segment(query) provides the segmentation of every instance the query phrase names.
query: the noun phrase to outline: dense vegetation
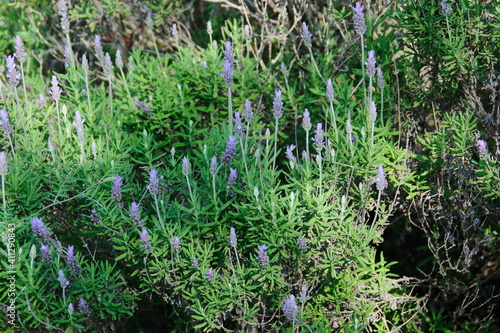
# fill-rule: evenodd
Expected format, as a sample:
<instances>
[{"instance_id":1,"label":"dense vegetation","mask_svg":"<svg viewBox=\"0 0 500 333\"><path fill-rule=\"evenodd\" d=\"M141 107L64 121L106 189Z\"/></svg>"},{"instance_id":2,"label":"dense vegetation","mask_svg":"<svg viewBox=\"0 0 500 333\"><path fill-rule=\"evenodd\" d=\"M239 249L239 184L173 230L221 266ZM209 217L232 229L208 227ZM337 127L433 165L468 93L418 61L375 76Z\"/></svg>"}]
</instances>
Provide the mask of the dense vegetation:
<instances>
[{"instance_id":1,"label":"dense vegetation","mask_svg":"<svg viewBox=\"0 0 500 333\"><path fill-rule=\"evenodd\" d=\"M5 60L0 83L1 272L0 303L6 314L0 324L4 332L192 332L494 332L499 332L500 248L500 101L497 93L500 76L500 3L479 0L370 2L322 1L135 1L101 0L91 1L0 0L0 50Z\"/></svg>"}]
</instances>

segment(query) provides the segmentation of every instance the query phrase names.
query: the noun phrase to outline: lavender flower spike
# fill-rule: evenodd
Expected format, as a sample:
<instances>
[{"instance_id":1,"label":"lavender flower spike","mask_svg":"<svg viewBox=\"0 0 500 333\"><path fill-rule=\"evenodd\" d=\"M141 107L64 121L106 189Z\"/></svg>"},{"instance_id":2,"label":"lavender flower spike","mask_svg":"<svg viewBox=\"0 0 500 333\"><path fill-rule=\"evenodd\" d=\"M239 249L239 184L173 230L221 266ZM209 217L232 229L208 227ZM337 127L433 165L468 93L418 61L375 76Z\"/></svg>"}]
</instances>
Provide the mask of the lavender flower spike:
<instances>
[{"instance_id":1,"label":"lavender flower spike","mask_svg":"<svg viewBox=\"0 0 500 333\"><path fill-rule=\"evenodd\" d=\"M309 31L306 23L304 21L302 24L302 31L301 35L300 35L307 47L311 46L311 39L312 35Z\"/></svg>"},{"instance_id":2,"label":"lavender flower spike","mask_svg":"<svg viewBox=\"0 0 500 333\"><path fill-rule=\"evenodd\" d=\"M236 248L237 246L237 239L236 235L235 230L232 226L230 229L230 238L229 242L232 247Z\"/></svg>"},{"instance_id":3,"label":"lavender flower spike","mask_svg":"<svg viewBox=\"0 0 500 333\"><path fill-rule=\"evenodd\" d=\"M69 21L67 15L67 5L66 0L59 0L57 4L58 10L58 12L61 17L61 27L65 35L69 33Z\"/></svg>"},{"instance_id":4,"label":"lavender flower spike","mask_svg":"<svg viewBox=\"0 0 500 333\"><path fill-rule=\"evenodd\" d=\"M300 237L297 239L298 247L299 245L299 249L302 253L306 253L308 249L308 246L306 238L302 237Z\"/></svg>"},{"instance_id":5,"label":"lavender flower spike","mask_svg":"<svg viewBox=\"0 0 500 333\"><path fill-rule=\"evenodd\" d=\"M310 131L312 127L310 115L309 110L306 108L303 114L303 117L302 126L306 132L308 132Z\"/></svg>"},{"instance_id":6,"label":"lavender flower spike","mask_svg":"<svg viewBox=\"0 0 500 333\"><path fill-rule=\"evenodd\" d=\"M294 161L296 158L293 153L293 151L296 147L296 146L292 144L287 147L286 152L285 154L289 161Z\"/></svg>"},{"instance_id":7,"label":"lavender flower spike","mask_svg":"<svg viewBox=\"0 0 500 333\"><path fill-rule=\"evenodd\" d=\"M0 176L4 177L7 175L8 171L7 157L5 153L6 152L0 152Z\"/></svg>"},{"instance_id":8,"label":"lavender flower spike","mask_svg":"<svg viewBox=\"0 0 500 333\"><path fill-rule=\"evenodd\" d=\"M18 36L14 37L16 51L14 55L18 60L20 62L24 61L23 60L27 55L27 54L24 49L21 36L16 35Z\"/></svg>"},{"instance_id":9,"label":"lavender flower spike","mask_svg":"<svg viewBox=\"0 0 500 333\"><path fill-rule=\"evenodd\" d=\"M8 80L9 84L10 84L15 87L19 84L21 73L17 71L14 56L11 55L6 58L7 68L7 74L6 76Z\"/></svg>"},{"instance_id":10,"label":"lavender flower spike","mask_svg":"<svg viewBox=\"0 0 500 333\"><path fill-rule=\"evenodd\" d=\"M80 265L77 262L76 258L74 254L74 246L68 246L67 255L67 262L69 269L72 274L79 274L81 271Z\"/></svg>"},{"instance_id":11,"label":"lavender flower spike","mask_svg":"<svg viewBox=\"0 0 500 333\"><path fill-rule=\"evenodd\" d=\"M234 73L233 66L229 60L225 59L223 63L224 69L221 74L221 77L223 77L224 81L227 84L225 85L231 86L233 82L233 77Z\"/></svg>"},{"instance_id":12,"label":"lavender flower spike","mask_svg":"<svg viewBox=\"0 0 500 333\"><path fill-rule=\"evenodd\" d=\"M136 203L137 202L132 202L131 206L131 210L129 211L131 219L133 220L134 224L135 225L141 227L144 225L140 216L140 209L139 211L140 204Z\"/></svg>"},{"instance_id":13,"label":"lavender flower spike","mask_svg":"<svg viewBox=\"0 0 500 333\"><path fill-rule=\"evenodd\" d=\"M447 4L447 2L446 0L442 0L440 3L442 9L441 13L445 16L447 17L451 15L452 9L451 5Z\"/></svg>"},{"instance_id":14,"label":"lavender flower spike","mask_svg":"<svg viewBox=\"0 0 500 333\"><path fill-rule=\"evenodd\" d=\"M47 263L51 261L50 252L49 246L45 244L41 244L40 247L41 257L41 261Z\"/></svg>"},{"instance_id":15,"label":"lavender flower spike","mask_svg":"<svg viewBox=\"0 0 500 333\"><path fill-rule=\"evenodd\" d=\"M243 117L244 117L246 121L250 122L252 118L253 114L252 105L251 107L251 102L247 99L245 103L245 105L243 113Z\"/></svg>"},{"instance_id":16,"label":"lavender flower spike","mask_svg":"<svg viewBox=\"0 0 500 333\"><path fill-rule=\"evenodd\" d=\"M234 123L236 136L239 138L241 138L243 137L245 133L242 121L242 119L239 112L235 112L234 115Z\"/></svg>"},{"instance_id":17,"label":"lavender flower spike","mask_svg":"<svg viewBox=\"0 0 500 333\"><path fill-rule=\"evenodd\" d=\"M269 258L266 252L266 251L268 248L266 244L258 246L258 259L262 268L265 268L269 266Z\"/></svg>"},{"instance_id":18,"label":"lavender flower spike","mask_svg":"<svg viewBox=\"0 0 500 333\"><path fill-rule=\"evenodd\" d=\"M236 185L236 180L238 175L237 173L237 169L233 168L230 168L230 173L228 183L229 186L231 187Z\"/></svg>"},{"instance_id":19,"label":"lavender flower spike","mask_svg":"<svg viewBox=\"0 0 500 333\"><path fill-rule=\"evenodd\" d=\"M324 134L322 127L322 123L318 123L317 125L316 134L313 140L315 144L316 148L318 152L321 152L324 147Z\"/></svg>"},{"instance_id":20,"label":"lavender flower spike","mask_svg":"<svg viewBox=\"0 0 500 333\"><path fill-rule=\"evenodd\" d=\"M90 313L90 309L86 301L82 298L80 298L79 302L77 307L79 312L85 315L91 314Z\"/></svg>"},{"instance_id":21,"label":"lavender flower spike","mask_svg":"<svg viewBox=\"0 0 500 333\"><path fill-rule=\"evenodd\" d=\"M104 59L104 65L103 69L104 73L108 78L111 77L113 69L112 61L110 56L108 52L106 52Z\"/></svg>"},{"instance_id":22,"label":"lavender flower spike","mask_svg":"<svg viewBox=\"0 0 500 333\"><path fill-rule=\"evenodd\" d=\"M477 140L477 146L479 153L480 157L483 158L487 157L488 153L487 145L485 141L483 140Z\"/></svg>"},{"instance_id":23,"label":"lavender flower spike","mask_svg":"<svg viewBox=\"0 0 500 333\"><path fill-rule=\"evenodd\" d=\"M65 275L62 269L61 268L58 272L58 281L59 281L61 286L63 289L67 287L70 283L65 277Z\"/></svg>"},{"instance_id":24,"label":"lavender flower spike","mask_svg":"<svg viewBox=\"0 0 500 333\"><path fill-rule=\"evenodd\" d=\"M222 165L229 165L232 160L236 154L237 150L236 146L237 144L236 137L234 136L229 136L229 141L226 141L227 146L221 157L221 161Z\"/></svg>"},{"instance_id":25,"label":"lavender flower spike","mask_svg":"<svg viewBox=\"0 0 500 333\"><path fill-rule=\"evenodd\" d=\"M382 69L379 67L377 67L377 84L380 89L383 89L385 86L385 84Z\"/></svg>"},{"instance_id":26,"label":"lavender flower spike","mask_svg":"<svg viewBox=\"0 0 500 333\"><path fill-rule=\"evenodd\" d=\"M233 50L232 42L228 41L225 43L224 58L224 59L228 60L231 65L232 66L233 66L235 59L234 60L235 53Z\"/></svg>"},{"instance_id":27,"label":"lavender flower spike","mask_svg":"<svg viewBox=\"0 0 500 333\"><path fill-rule=\"evenodd\" d=\"M148 186L148 189L153 196L157 196L160 192L160 187L158 179L158 173L156 169L152 169L150 172L150 182Z\"/></svg>"},{"instance_id":28,"label":"lavender flower spike","mask_svg":"<svg viewBox=\"0 0 500 333\"><path fill-rule=\"evenodd\" d=\"M277 120L281 118L283 114L282 109L283 109L282 92L281 90L276 90L275 95L275 97L273 103L273 114L274 116Z\"/></svg>"},{"instance_id":29,"label":"lavender flower spike","mask_svg":"<svg viewBox=\"0 0 500 333\"><path fill-rule=\"evenodd\" d=\"M354 8L353 6L354 13L355 11L354 18L354 28L356 32L357 33L361 36L363 36L366 31L366 25L365 16L363 12L365 6L361 6L360 2L356 2L356 4Z\"/></svg>"},{"instance_id":30,"label":"lavender flower spike","mask_svg":"<svg viewBox=\"0 0 500 333\"><path fill-rule=\"evenodd\" d=\"M145 228L143 228L140 235L140 240L142 244L142 245L146 251L151 252L153 249L151 244L150 239L148 232Z\"/></svg>"},{"instance_id":31,"label":"lavender flower spike","mask_svg":"<svg viewBox=\"0 0 500 333\"><path fill-rule=\"evenodd\" d=\"M383 191L387 186L388 184L386 179L384 170L382 165L380 165L379 164L377 174L378 172L378 176L375 181L377 188L379 191Z\"/></svg>"},{"instance_id":32,"label":"lavender flower spike","mask_svg":"<svg viewBox=\"0 0 500 333\"><path fill-rule=\"evenodd\" d=\"M173 252L178 253L179 253L181 248L180 241L179 237L177 236L173 236L170 241L171 247Z\"/></svg>"},{"instance_id":33,"label":"lavender flower spike","mask_svg":"<svg viewBox=\"0 0 500 333\"><path fill-rule=\"evenodd\" d=\"M52 75L51 85L52 87L50 91L49 92L52 97L56 103L59 101L62 91L58 84L58 80L56 76L54 75Z\"/></svg>"},{"instance_id":34,"label":"lavender flower spike","mask_svg":"<svg viewBox=\"0 0 500 333\"><path fill-rule=\"evenodd\" d=\"M297 304L296 303L295 297L292 293L288 298L284 300L283 312L286 318L293 322L298 322L298 320L297 316L299 312L299 308Z\"/></svg>"},{"instance_id":35,"label":"lavender flower spike","mask_svg":"<svg viewBox=\"0 0 500 333\"><path fill-rule=\"evenodd\" d=\"M209 170L212 175L215 175L217 173L218 169L217 160L216 156L213 156L211 159L210 166Z\"/></svg>"},{"instance_id":36,"label":"lavender flower spike","mask_svg":"<svg viewBox=\"0 0 500 333\"><path fill-rule=\"evenodd\" d=\"M95 55L98 60L102 65L104 62L104 55L102 46L101 41L101 39L99 35L96 35L94 41L94 46L96 54Z\"/></svg>"},{"instance_id":37,"label":"lavender flower spike","mask_svg":"<svg viewBox=\"0 0 500 333\"><path fill-rule=\"evenodd\" d=\"M41 218L37 217L36 217L31 220L31 226L35 237L42 239L46 243L50 242L50 233L48 229L45 225Z\"/></svg>"},{"instance_id":38,"label":"lavender flower spike","mask_svg":"<svg viewBox=\"0 0 500 333\"><path fill-rule=\"evenodd\" d=\"M369 114L370 120L371 122L375 122L377 115L377 109L374 101L371 101L369 107Z\"/></svg>"},{"instance_id":39,"label":"lavender flower spike","mask_svg":"<svg viewBox=\"0 0 500 333\"><path fill-rule=\"evenodd\" d=\"M186 176L188 176L191 170L191 166L189 161L187 157L185 155L182 160L182 173Z\"/></svg>"},{"instance_id":40,"label":"lavender flower spike","mask_svg":"<svg viewBox=\"0 0 500 333\"><path fill-rule=\"evenodd\" d=\"M79 111L76 111L75 114L75 120L73 124L76 126L77 135L79 143L83 145L85 141L84 131L83 124L86 121L82 119Z\"/></svg>"},{"instance_id":41,"label":"lavender flower spike","mask_svg":"<svg viewBox=\"0 0 500 333\"><path fill-rule=\"evenodd\" d=\"M376 67L376 60L374 56L374 52L375 51L371 50L369 51L368 52L368 56L367 61L366 63L367 67L366 71L368 76L371 78L375 75Z\"/></svg>"},{"instance_id":42,"label":"lavender flower spike","mask_svg":"<svg viewBox=\"0 0 500 333\"><path fill-rule=\"evenodd\" d=\"M214 281L214 272L212 268L209 268L206 272L206 279L211 283L215 282Z\"/></svg>"},{"instance_id":43,"label":"lavender flower spike","mask_svg":"<svg viewBox=\"0 0 500 333\"><path fill-rule=\"evenodd\" d=\"M113 181L112 193L111 196L113 200L117 202L117 207L121 209L123 206L122 202L121 201L122 197L121 188L123 184L122 181L122 176L116 176L116 177Z\"/></svg>"},{"instance_id":44,"label":"lavender flower spike","mask_svg":"<svg viewBox=\"0 0 500 333\"><path fill-rule=\"evenodd\" d=\"M334 93L333 88L332 81L333 80L329 79L327 81L327 86L326 95L327 99L331 102L333 102L334 98Z\"/></svg>"}]
</instances>

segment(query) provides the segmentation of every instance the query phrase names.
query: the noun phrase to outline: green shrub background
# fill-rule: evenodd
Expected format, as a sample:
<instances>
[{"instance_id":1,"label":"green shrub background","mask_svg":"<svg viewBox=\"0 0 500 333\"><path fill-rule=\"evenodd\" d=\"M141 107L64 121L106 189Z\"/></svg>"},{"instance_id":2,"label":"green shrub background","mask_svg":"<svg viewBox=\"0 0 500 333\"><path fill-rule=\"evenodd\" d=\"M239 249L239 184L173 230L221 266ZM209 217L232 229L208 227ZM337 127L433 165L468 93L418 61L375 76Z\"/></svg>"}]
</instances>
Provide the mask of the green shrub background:
<instances>
[{"instance_id":1,"label":"green shrub background","mask_svg":"<svg viewBox=\"0 0 500 333\"><path fill-rule=\"evenodd\" d=\"M2 65L1 86L0 176L2 181L0 303L4 312L0 325L4 332L142 332L498 332L500 155L498 83L499 69L500 4L475 0L370 2L322 1L130 1L100 0L96 1L1 1L0 51L4 59L14 54L19 83L13 86L10 69ZM362 4L367 32L360 33L352 22ZM231 55L232 82L221 75ZM371 50L380 73L369 75ZM101 36L102 57L96 47L96 36ZM19 35L27 57L14 42ZM69 20L68 30L61 25L64 14ZM59 86L61 98L53 98Z\"/></svg>"}]
</instances>

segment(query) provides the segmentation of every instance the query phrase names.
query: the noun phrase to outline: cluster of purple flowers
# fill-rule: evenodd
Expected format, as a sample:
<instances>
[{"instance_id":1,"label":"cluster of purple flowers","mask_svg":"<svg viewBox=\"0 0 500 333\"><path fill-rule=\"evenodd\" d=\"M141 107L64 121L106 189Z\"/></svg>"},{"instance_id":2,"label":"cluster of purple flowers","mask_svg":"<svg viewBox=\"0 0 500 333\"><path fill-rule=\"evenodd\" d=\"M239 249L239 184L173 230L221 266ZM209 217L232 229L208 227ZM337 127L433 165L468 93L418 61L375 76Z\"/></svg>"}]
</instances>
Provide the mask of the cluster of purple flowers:
<instances>
[{"instance_id":1,"label":"cluster of purple flowers","mask_svg":"<svg viewBox=\"0 0 500 333\"><path fill-rule=\"evenodd\" d=\"M222 165L229 165L236 154L237 150L236 146L238 142L236 141L236 137L234 136L229 136L229 141L225 141L227 145L225 151L222 153L221 160Z\"/></svg>"}]
</instances>

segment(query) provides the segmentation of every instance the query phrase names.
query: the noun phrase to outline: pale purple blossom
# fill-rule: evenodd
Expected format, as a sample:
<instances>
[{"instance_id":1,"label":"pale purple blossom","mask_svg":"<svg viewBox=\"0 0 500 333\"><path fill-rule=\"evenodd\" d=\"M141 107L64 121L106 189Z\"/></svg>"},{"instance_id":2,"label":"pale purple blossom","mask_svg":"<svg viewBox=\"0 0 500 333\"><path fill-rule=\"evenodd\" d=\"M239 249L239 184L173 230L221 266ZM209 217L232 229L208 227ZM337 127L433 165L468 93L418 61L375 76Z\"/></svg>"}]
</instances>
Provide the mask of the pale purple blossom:
<instances>
[{"instance_id":1,"label":"pale purple blossom","mask_svg":"<svg viewBox=\"0 0 500 333\"><path fill-rule=\"evenodd\" d=\"M235 136L229 136L229 141L226 141L227 146L221 157L221 161L222 165L229 165L236 154L237 150L236 146L238 142L236 140L235 142L236 138Z\"/></svg>"},{"instance_id":2,"label":"pale purple blossom","mask_svg":"<svg viewBox=\"0 0 500 333\"><path fill-rule=\"evenodd\" d=\"M229 242L232 247L235 248L237 247L237 239L236 235L235 230L232 226L230 229L230 231Z\"/></svg>"},{"instance_id":3,"label":"pale purple blossom","mask_svg":"<svg viewBox=\"0 0 500 333\"><path fill-rule=\"evenodd\" d=\"M61 17L61 27L65 35L69 33L69 22L67 14L68 9L66 0L59 0L57 4L58 9L58 13Z\"/></svg>"},{"instance_id":4,"label":"pale purple blossom","mask_svg":"<svg viewBox=\"0 0 500 333\"><path fill-rule=\"evenodd\" d=\"M299 248L299 249L302 253L306 253L308 250L308 246L306 238L302 237L298 237L297 241Z\"/></svg>"},{"instance_id":5,"label":"pale purple blossom","mask_svg":"<svg viewBox=\"0 0 500 333\"><path fill-rule=\"evenodd\" d=\"M374 101L371 101L369 105L369 114L370 120L371 122L375 122L377 115L377 109Z\"/></svg>"},{"instance_id":6,"label":"pale purple blossom","mask_svg":"<svg viewBox=\"0 0 500 333\"><path fill-rule=\"evenodd\" d=\"M15 87L19 84L21 73L17 71L14 56L11 55L6 58L7 68L7 74L6 76L8 80L9 84L10 84Z\"/></svg>"},{"instance_id":7,"label":"pale purple blossom","mask_svg":"<svg viewBox=\"0 0 500 333\"><path fill-rule=\"evenodd\" d=\"M136 203L137 202L132 202L131 206L131 210L129 212L130 216L133 221L134 225L141 227L144 225L140 216L140 209L139 211L140 204Z\"/></svg>"},{"instance_id":8,"label":"pale purple blossom","mask_svg":"<svg viewBox=\"0 0 500 333\"><path fill-rule=\"evenodd\" d=\"M369 77L373 77L375 75L376 69L376 60L374 56L374 52L376 51L371 50L369 51L368 52L368 56L366 64L367 65L366 72Z\"/></svg>"},{"instance_id":9,"label":"pale purple blossom","mask_svg":"<svg viewBox=\"0 0 500 333\"><path fill-rule=\"evenodd\" d=\"M153 250L150 239L148 231L144 228L143 228L140 234L140 240L143 247L147 252L151 252Z\"/></svg>"},{"instance_id":10,"label":"pale purple blossom","mask_svg":"<svg viewBox=\"0 0 500 333\"><path fill-rule=\"evenodd\" d=\"M305 304L306 301L310 299L310 297L308 293L308 289L307 285L302 285L301 290L301 292L298 298L301 304Z\"/></svg>"},{"instance_id":11,"label":"pale purple blossom","mask_svg":"<svg viewBox=\"0 0 500 333\"><path fill-rule=\"evenodd\" d=\"M50 94L56 103L58 102L61 96L62 91L60 87L59 88L59 83L57 77L54 75L52 75L51 86L52 87L49 91Z\"/></svg>"},{"instance_id":12,"label":"pale purple blossom","mask_svg":"<svg viewBox=\"0 0 500 333\"><path fill-rule=\"evenodd\" d=\"M282 92L282 91L278 89L278 90L275 91L275 97L273 103L273 114L275 118L277 120L281 118L283 114L282 109L283 109Z\"/></svg>"},{"instance_id":13,"label":"pale purple blossom","mask_svg":"<svg viewBox=\"0 0 500 333\"><path fill-rule=\"evenodd\" d=\"M238 176L236 168L230 168L230 173L228 181L228 185L231 187L234 187L236 184L236 180Z\"/></svg>"},{"instance_id":14,"label":"pale purple blossom","mask_svg":"<svg viewBox=\"0 0 500 333\"><path fill-rule=\"evenodd\" d=\"M217 159L216 156L213 156L211 159L210 166L209 170L212 175L215 175L217 173L218 169Z\"/></svg>"},{"instance_id":15,"label":"pale purple blossom","mask_svg":"<svg viewBox=\"0 0 500 333\"><path fill-rule=\"evenodd\" d=\"M175 23L174 22L171 29L172 33L172 37L173 35L174 37L178 35L178 33L177 24Z\"/></svg>"},{"instance_id":16,"label":"pale purple blossom","mask_svg":"<svg viewBox=\"0 0 500 333\"><path fill-rule=\"evenodd\" d=\"M354 13L355 11L354 18L354 28L357 34L361 36L363 36L366 31L366 25L365 16L363 12L365 6L361 6L360 2L356 2L356 4L354 8L353 6Z\"/></svg>"},{"instance_id":17,"label":"pale purple blossom","mask_svg":"<svg viewBox=\"0 0 500 333\"><path fill-rule=\"evenodd\" d=\"M65 289L70 283L71 282L67 280L64 273L62 269L61 268L58 272L58 281L59 281L62 288Z\"/></svg>"},{"instance_id":18,"label":"pale purple blossom","mask_svg":"<svg viewBox=\"0 0 500 333\"><path fill-rule=\"evenodd\" d=\"M24 49L22 39L20 36L16 35L16 37L14 37L16 53L15 51L14 55L18 60L20 62L24 61L23 60L27 55L27 54Z\"/></svg>"},{"instance_id":19,"label":"pale purple blossom","mask_svg":"<svg viewBox=\"0 0 500 333\"><path fill-rule=\"evenodd\" d=\"M321 152L324 147L324 132L322 128L322 123L318 123L317 125L315 137L314 136L313 141L315 145L318 152Z\"/></svg>"},{"instance_id":20,"label":"pale purple blossom","mask_svg":"<svg viewBox=\"0 0 500 333\"><path fill-rule=\"evenodd\" d=\"M178 236L173 236L170 241L172 251L176 253L179 253L181 248L180 239Z\"/></svg>"},{"instance_id":21,"label":"pale purple blossom","mask_svg":"<svg viewBox=\"0 0 500 333\"><path fill-rule=\"evenodd\" d=\"M38 217L36 217L31 220L31 225L33 233L36 237L42 240L46 243L49 243L51 240L50 232L48 228L45 225L42 219Z\"/></svg>"},{"instance_id":22,"label":"pale purple blossom","mask_svg":"<svg viewBox=\"0 0 500 333\"><path fill-rule=\"evenodd\" d=\"M104 74L109 78L111 77L113 69L112 61L110 56L108 52L106 52L104 59L104 63L103 70Z\"/></svg>"},{"instance_id":23,"label":"pale purple blossom","mask_svg":"<svg viewBox=\"0 0 500 333\"><path fill-rule=\"evenodd\" d=\"M326 96L329 101L332 102L333 102L334 98L334 93L333 89L332 80L328 78L327 83Z\"/></svg>"},{"instance_id":24,"label":"pale purple blossom","mask_svg":"<svg viewBox=\"0 0 500 333\"><path fill-rule=\"evenodd\" d=\"M447 17L451 15L452 9L451 5L447 4L447 2L446 0L442 0L440 3L442 9L441 13L445 16Z\"/></svg>"},{"instance_id":25,"label":"pale purple blossom","mask_svg":"<svg viewBox=\"0 0 500 333\"><path fill-rule=\"evenodd\" d=\"M10 123L9 121L8 112L4 109L0 109L0 124L5 134L10 135L11 131L12 133L12 128Z\"/></svg>"},{"instance_id":26,"label":"pale purple blossom","mask_svg":"<svg viewBox=\"0 0 500 333\"><path fill-rule=\"evenodd\" d=\"M81 116L79 111L76 111L75 114L75 121L72 123L75 125L77 133L77 135L79 143L83 145L85 141L84 130L83 123L84 125L85 120L83 120Z\"/></svg>"},{"instance_id":27,"label":"pale purple blossom","mask_svg":"<svg viewBox=\"0 0 500 333\"><path fill-rule=\"evenodd\" d=\"M40 109L44 109L46 101L46 100L43 94L41 92L39 95L39 105Z\"/></svg>"},{"instance_id":28,"label":"pale purple blossom","mask_svg":"<svg viewBox=\"0 0 500 333\"><path fill-rule=\"evenodd\" d=\"M385 83L382 70L380 67L377 67L377 84L380 89L383 89L385 87Z\"/></svg>"},{"instance_id":29,"label":"pale purple blossom","mask_svg":"<svg viewBox=\"0 0 500 333\"><path fill-rule=\"evenodd\" d=\"M386 178L384 170L382 165L380 165L378 166L377 175L378 175L375 181L377 189L380 191L382 191L386 188L388 184Z\"/></svg>"},{"instance_id":30,"label":"pale purple blossom","mask_svg":"<svg viewBox=\"0 0 500 333\"><path fill-rule=\"evenodd\" d=\"M253 116L253 112L250 100L247 99L245 103L243 114L242 114L246 121L249 122L250 122Z\"/></svg>"},{"instance_id":31,"label":"pale purple blossom","mask_svg":"<svg viewBox=\"0 0 500 333\"><path fill-rule=\"evenodd\" d=\"M80 313L84 315L89 315L90 313L90 309L86 301L82 298L80 298L78 304L77 308Z\"/></svg>"},{"instance_id":32,"label":"pale purple blossom","mask_svg":"<svg viewBox=\"0 0 500 333\"><path fill-rule=\"evenodd\" d=\"M95 54L97 59L101 64L101 66L104 62L104 55L102 46L101 41L101 39L99 35L96 35L94 39L94 44Z\"/></svg>"},{"instance_id":33,"label":"pale purple blossom","mask_svg":"<svg viewBox=\"0 0 500 333\"><path fill-rule=\"evenodd\" d=\"M227 59L224 59L223 64L224 69L221 74L221 77L223 77L224 81L227 84L225 85L231 86L233 82L233 78L234 72L232 63Z\"/></svg>"},{"instance_id":34,"label":"pale purple blossom","mask_svg":"<svg viewBox=\"0 0 500 333\"><path fill-rule=\"evenodd\" d=\"M78 263L74 254L74 246L68 246L67 254L67 258L66 258L69 270L73 275L81 273L81 269L79 264Z\"/></svg>"},{"instance_id":35,"label":"pale purple blossom","mask_svg":"<svg viewBox=\"0 0 500 333\"><path fill-rule=\"evenodd\" d=\"M285 154L289 161L294 161L296 158L293 153L293 151L296 147L296 146L292 144L288 146L287 147L286 152Z\"/></svg>"},{"instance_id":36,"label":"pale purple blossom","mask_svg":"<svg viewBox=\"0 0 500 333\"><path fill-rule=\"evenodd\" d=\"M483 140L477 140L477 146L479 153L479 154L481 158L485 158L488 154L488 151L486 142Z\"/></svg>"},{"instance_id":37,"label":"pale purple blossom","mask_svg":"<svg viewBox=\"0 0 500 333\"><path fill-rule=\"evenodd\" d=\"M310 131L312 127L310 115L309 110L306 108L303 114L302 125L302 126L306 132L308 132Z\"/></svg>"},{"instance_id":38,"label":"pale purple blossom","mask_svg":"<svg viewBox=\"0 0 500 333\"><path fill-rule=\"evenodd\" d=\"M242 119L239 112L235 112L234 115L234 120L233 118L234 123L236 136L239 138L241 138L243 137L245 133L243 124Z\"/></svg>"},{"instance_id":39,"label":"pale purple blossom","mask_svg":"<svg viewBox=\"0 0 500 333\"><path fill-rule=\"evenodd\" d=\"M224 55L224 59L228 60L232 67L233 65L235 60L234 55L235 57L235 53L233 50L233 46L231 42L229 41L228 40L225 44Z\"/></svg>"},{"instance_id":40,"label":"pale purple blossom","mask_svg":"<svg viewBox=\"0 0 500 333\"><path fill-rule=\"evenodd\" d=\"M265 245L262 245L258 246L258 259L260 264L262 268L265 268L269 266L269 258L266 252L266 251L268 248L268 246L264 244Z\"/></svg>"},{"instance_id":41,"label":"pale purple blossom","mask_svg":"<svg viewBox=\"0 0 500 333\"><path fill-rule=\"evenodd\" d=\"M191 259L191 261L193 268L198 269L199 267L199 259L198 261L197 257L193 257L195 258Z\"/></svg>"},{"instance_id":42,"label":"pale purple blossom","mask_svg":"<svg viewBox=\"0 0 500 333\"><path fill-rule=\"evenodd\" d=\"M120 49L118 49L116 53L115 60L116 64L119 69L122 69L124 65L123 63L123 59L122 58Z\"/></svg>"},{"instance_id":43,"label":"pale purple blossom","mask_svg":"<svg viewBox=\"0 0 500 333\"><path fill-rule=\"evenodd\" d=\"M286 318L293 322L298 322L298 320L297 316L299 312L299 308L297 304L296 303L295 297L292 293L288 298L284 300L284 305L282 309L284 314Z\"/></svg>"},{"instance_id":44,"label":"pale purple blossom","mask_svg":"<svg viewBox=\"0 0 500 333\"><path fill-rule=\"evenodd\" d=\"M117 207L121 209L123 206L123 204L121 200L122 198L121 188L123 184L122 181L123 177L121 176L116 176L114 180L113 179L112 195L112 199L117 202Z\"/></svg>"},{"instance_id":45,"label":"pale purple blossom","mask_svg":"<svg viewBox=\"0 0 500 333\"><path fill-rule=\"evenodd\" d=\"M152 169L150 172L150 178L149 182L148 189L153 196L157 196L160 192L160 186L158 178L158 172L156 169Z\"/></svg>"},{"instance_id":46,"label":"pale purple blossom","mask_svg":"<svg viewBox=\"0 0 500 333\"><path fill-rule=\"evenodd\" d=\"M185 155L182 160L182 171L183 175L188 176L191 170L191 166L189 161L187 157Z\"/></svg>"},{"instance_id":47,"label":"pale purple blossom","mask_svg":"<svg viewBox=\"0 0 500 333\"><path fill-rule=\"evenodd\" d=\"M214 272L212 268L209 268L206 272L206 279L211 283L215 282L214 281Z\"/></svg>"},{"instance_id":48,"label":"pale purple blossom","mask_svg":"<svg viewBox=\"0 0 500 333\"><path fill-rule=\"evenodd\" d=\"M304 21L302 24L302 31L301 35L300 35L307 47L311 45L311 39L312 35L309 31L306 23Z\"/></svg>"},{"instance_id":49,"label":"pale purple blossom","mask_svg":"<svg viewBox=\"0 0 500 333\"><path fill-rule=\"evenodd\" d=\"M49 246L45 244L41 244L40 247L41 257L41 261L47 263L51 261L50 250Z\"/></svg>"}]
</instances>

